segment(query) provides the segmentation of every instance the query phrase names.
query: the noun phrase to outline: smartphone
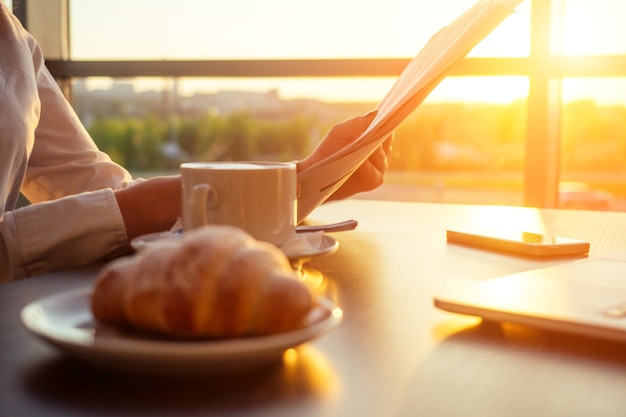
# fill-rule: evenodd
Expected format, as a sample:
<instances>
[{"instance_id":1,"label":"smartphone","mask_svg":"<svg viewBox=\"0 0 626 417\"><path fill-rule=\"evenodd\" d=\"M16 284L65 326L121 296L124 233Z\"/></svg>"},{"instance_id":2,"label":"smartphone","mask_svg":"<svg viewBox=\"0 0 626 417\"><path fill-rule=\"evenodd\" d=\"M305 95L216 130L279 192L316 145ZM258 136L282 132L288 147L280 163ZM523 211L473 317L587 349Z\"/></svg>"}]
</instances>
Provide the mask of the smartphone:
<instances>
[{"instance_id":1,"label":"smartphone","mask_svg":"<svg viewBox=\"0 0 626 417\"><path fill-rule=\"evenodd\" d=\"M590 248L590 243L585 241L562 237L547 235L524 231L516 232L510 232L497 234L485 233L486 234L463 231L447 230L447 237L448 242L461 244L499 251L512 252L519 254L534 256L549 256L580 255L588 253Z\"/></svg>"}]
</instances>

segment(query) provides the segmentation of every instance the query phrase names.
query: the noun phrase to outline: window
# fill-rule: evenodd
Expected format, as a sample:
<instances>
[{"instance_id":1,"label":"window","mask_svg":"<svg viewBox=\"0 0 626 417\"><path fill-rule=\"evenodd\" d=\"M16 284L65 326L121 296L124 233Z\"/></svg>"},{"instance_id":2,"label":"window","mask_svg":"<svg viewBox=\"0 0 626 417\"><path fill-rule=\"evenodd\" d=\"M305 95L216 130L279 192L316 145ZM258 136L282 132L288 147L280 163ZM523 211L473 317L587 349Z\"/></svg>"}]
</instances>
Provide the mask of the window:
<instances>
[{"instance_id":1,"label":"window","mask_svg":"<svg viewBox=\"0 0 626 417\"><path fill-rule=\"evenodd\" d=\"M476 0L449 0L438 2L390 0L377 7L351 0L321 0L314 4L291 0L211 2L191 0L168 7L141 0L98 1L94 0L21 0L29 5L29 21L38 14L32 4L57 4L60 13L67 9L69 40L66 53L50 54L49 68L61 80L75 80L75 105L91 106L91 114L83 113L87 123L95 117L94 106L80 101L87 97L101 97L115 85L118 92L130 89L144 99L154 93L162 109L176 106L178 118L186 116L183 110L204 106L237 91L248 93L237 102L264 107L267 115L269 102L282 103L273 109L284 114L323 115L323 124L308 126L311 142L331 123L370 106L381 98L405 64L435 32ZM437 88L419 110L398 129L396 147L389 182L410 182L424 187L418 199L553 207L570 201L581 182L586 187L584 196L606 195L626 199L616 175L623 171L621 152L626 146L621 121L626 85L626 43L622 40L620 19L626 7L621 0L526 0L517 11L470 53ZM127 103L120 110L137 112L150 106ZM598 164L609 156L612 162L599 171ZM48 19L43 27L53 27ZM103 109L111 114L113 107Z\"/></svg>"}]
</instances>

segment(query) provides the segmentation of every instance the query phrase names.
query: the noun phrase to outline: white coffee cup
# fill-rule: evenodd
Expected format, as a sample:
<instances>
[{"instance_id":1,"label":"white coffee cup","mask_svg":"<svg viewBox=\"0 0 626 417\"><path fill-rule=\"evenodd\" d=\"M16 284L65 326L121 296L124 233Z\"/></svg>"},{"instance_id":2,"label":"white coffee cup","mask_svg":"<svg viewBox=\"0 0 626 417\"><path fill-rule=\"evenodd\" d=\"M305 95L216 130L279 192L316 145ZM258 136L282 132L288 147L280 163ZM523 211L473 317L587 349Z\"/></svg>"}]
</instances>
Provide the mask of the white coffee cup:
<instances>
[{"instance_id":1,"label":"white coffee cup","mask_svg":"<svg viewBox=\"0 0 626 417\"><path fill-rule=\"evenodd\" d=\"M243 229L257 239L269 242L279 246L288 241L295 233L297 206L297 183L295 163L279 162L192 162L181 164L183 225L185 231L209 224L233 225Z\"/></svg>"}]
</instances>

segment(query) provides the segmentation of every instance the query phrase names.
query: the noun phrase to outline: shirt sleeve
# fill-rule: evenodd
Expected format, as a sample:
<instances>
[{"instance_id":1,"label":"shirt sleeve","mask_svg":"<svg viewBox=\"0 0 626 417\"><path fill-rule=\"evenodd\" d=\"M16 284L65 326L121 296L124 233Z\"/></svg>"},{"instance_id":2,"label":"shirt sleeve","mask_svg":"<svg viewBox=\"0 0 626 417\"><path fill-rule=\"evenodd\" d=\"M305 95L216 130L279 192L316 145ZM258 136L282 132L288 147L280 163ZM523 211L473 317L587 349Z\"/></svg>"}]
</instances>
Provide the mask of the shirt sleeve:
<instances>
[{"instance_id":1,"label":"shirt sleeve","mask_svg":"<svg viewBox=\"0 0 626 417\"><path fill-rule=\"evenodd\" d=\"M37 275L59 269L85 265L99 260L123 255L127 250L127 239L122 217L113 193L112 189L104 189L32 205L6 213L0 219L0 283L24 277Z\"/></svg>"},{"instance_id":2,"label":"shirt sleeve","mask_svg":"<svg viewBox=\"0 0 626 417\"><path fill-rule=\"evenodd\" d=\"M0 201L0 282L90 263L105 258L121 255L127 251L128 245L124 223L112 190L127 186L131 180L130 174L98 149L45 66L43 54L36 42L4 5L0 3L0 105L2 112L0 119L0 198L5 201ZM34 204L13 211L14 201L20 191Z\"/></svg>"},{"instance_id":3,"label":"shirt sleeve","mask_svg":"<svg viewBox=\"0 0 626 417\"><path fill-rule=\"evenodd\" d=\"M32 202L39 202L87 191L91 191L109 187L114 189L124 187L132 178L126 169L113 162L107 154L100 151L81 122L70 104L65 98L56 82L45 66L45 62L41 49L31 36L27 34L29 47L31 51L41 108L39 121L35 131L35 138L21 192Z\"/></svg>"}]
</instances>

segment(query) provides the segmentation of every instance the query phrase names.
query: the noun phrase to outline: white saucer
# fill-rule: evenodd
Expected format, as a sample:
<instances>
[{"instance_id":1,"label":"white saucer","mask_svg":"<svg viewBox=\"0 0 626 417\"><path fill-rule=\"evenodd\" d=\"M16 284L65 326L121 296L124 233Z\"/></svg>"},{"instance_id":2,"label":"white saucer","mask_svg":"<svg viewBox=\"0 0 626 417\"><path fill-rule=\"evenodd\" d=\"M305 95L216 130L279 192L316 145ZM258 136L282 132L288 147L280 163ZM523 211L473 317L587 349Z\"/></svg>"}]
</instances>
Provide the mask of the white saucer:
<instances>
[{"instance_id":1,"label":"white saucer","mask_svg":"<svg viewBox=\"0 0 626 417\"><path fill-rule=\"evenodd\" d=\"M148 337L131 331L122 331L96 322L91 313L90 304L91 287L49 296L31 303L22 309L21 318L27 329L45 341L65 352L90 363L111 370L140 374L173 375L206 375L240 371L245 370L280 359L284 351L315 338L336 327L342 320L342 310L327 299L319 299L319 304L309 314L311 325L297 330L269 336L205 341L173 341Z\"/></svg>"},{"instance_id":2,"label":"white saucer","mask_svg":"<svg viewBox=\"0 0 626 417\"><path fill-rule=\"evenodd\" d=\"M339 244L334 238L321 232L312 232L308 233L298 233L286 244L278 248L284 252L288 259L292 261L333 253L338 249ZM178 239L183 237L182 232L167 232L153 233L137 237L131 241L131 246L134 250L138 251L150 244L150 243L167 239Z\"/></svg>"}]
</instances>

